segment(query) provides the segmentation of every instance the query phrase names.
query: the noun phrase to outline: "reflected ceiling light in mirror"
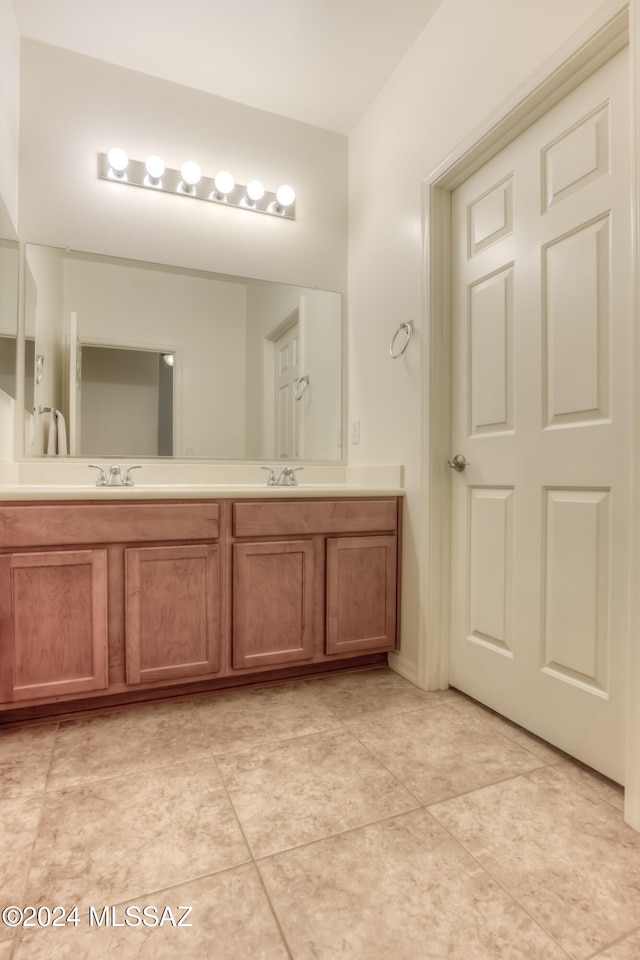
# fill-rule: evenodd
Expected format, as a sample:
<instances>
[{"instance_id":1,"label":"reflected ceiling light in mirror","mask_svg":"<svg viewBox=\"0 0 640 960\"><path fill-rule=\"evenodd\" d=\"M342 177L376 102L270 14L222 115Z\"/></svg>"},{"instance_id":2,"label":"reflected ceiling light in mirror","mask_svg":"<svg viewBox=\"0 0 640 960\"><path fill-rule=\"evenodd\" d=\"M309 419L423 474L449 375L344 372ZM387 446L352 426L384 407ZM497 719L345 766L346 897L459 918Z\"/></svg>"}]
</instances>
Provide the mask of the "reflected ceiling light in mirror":
<instances>
[{"instance_id":1,"label":"reflected ceiling light in mirror","mask_svg":"<svg viewBox=\"0 0 640 960\"><path fill-rule=\"evenodd\" d=\"M126 180L126 171L128 164L128 157L126 153L122 148L114 147L109 150L107 157L109 165L109 177L121 180Z\"/></svg>"},{"instance_id":2,"label":"reflected ceiling light in mirror","mask_svg":"<svg viewBox=\"0 0 640 960\"><path fill-rule=\"evenodd\" d=\"M159 156L150 156L145 162L128 159L124 151L116 148L107 154L99 154L99 178L145 188L153 188L158 192L176 194L227 206L236 207L258 213L273 215L292 220L296 217L295 192L289 185L280 186L277 191L267 191L260 180L251 180L247 186L237 183L229 171L221 171L213 178L203 176L199 165L194 161L188 161L178 170L167 167Z\"/></svg>"},{"instance_id":3,"label":"reflected ceiling light in mirror","mask_svg":"<svg viewBox=\"0 0 640 960\"><path fill-rule=\"evenodd\" d=\"M170 367L174 367L174 354L168 353L164 353L166 354L162 354L162 358L165 363Z\"/></svg>"},{"instance_id":4,"label":"reflected ceiling light in mirror","mask_svg":"<svg viewBox=\"0 0 640 960\"><path fill-rule=\"evenodd\" d=\"M146 174L144 183L147 186L158 188L162 186L162 177L165 171L165 164L161 157L155 155L148 157L145 163Z\"/></svg>"}]
</instances>

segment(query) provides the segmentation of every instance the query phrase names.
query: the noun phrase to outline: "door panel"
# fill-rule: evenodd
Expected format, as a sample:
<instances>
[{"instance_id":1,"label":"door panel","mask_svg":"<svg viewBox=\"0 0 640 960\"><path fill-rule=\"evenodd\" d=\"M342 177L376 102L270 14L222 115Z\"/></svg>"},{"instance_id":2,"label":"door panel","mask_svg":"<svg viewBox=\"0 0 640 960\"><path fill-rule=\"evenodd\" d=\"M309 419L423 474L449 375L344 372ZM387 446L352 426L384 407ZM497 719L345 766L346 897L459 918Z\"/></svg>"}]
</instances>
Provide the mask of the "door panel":
<instances>
[{"instance_id":1,"label":"door panel","mask_svg":"<svg viewBox=\"0 0 640 960\"><path fill-rule=\"evenodd\" d=\"M628 51L624 49L468 179L452 194L452 454L463 453L470 465L463 473L452 473L452 529L451 684L618 781L623 782L625 685L624 651L627 627L631 419L630 199L628 87Z\"/></svg>"},{"instance_id":2,"label":"door panel","mask_svg":"<svg viewBox=\"0 0 640 960\"><path fill-rule=\"evenodd\" d=\"M314 545L312 540L233 543L233 667L238 668L284 664L312 659L314 650Z\"/></svg>"},{"instance_id":3,"label":"door panel","mask_svg":"<svg viewBox=\"0 0 640 960\"><path fill-rule=\"evenodd\" d=\"M512 647L513 573L513 489L494 489L488 488L470 489L469 515L470 523L468 595L466 603L469 614L467 634L479 642L511 655Z\"/></svg>"},{"instance_id":4,"label":"door panel","mask_svg":"<svg viewBox=\"0 0 640 960\"><path fill-rule=\"evenodd\" d=\"M545 295L543 305L543 395L545 400L544 423L549 427L571 423L576 424L608 419L610 415L610 298L611 215L607 214L593 223L580 227L543 248L542 279Z\"/></svg>"},{"instance_id":5,"label":"door panel","mask_svg":"<svg viewBox=\"0 0 640 960\"><path fill-rule=\"evenodd\" d=\"M543 566L544 601L543 642L543 670L553 673L559 678L586 684L592 691L604 693L608 690L608 664L610 652L610 638L608 626L610 618L610 491L550 490L545 492Z\"/></svg>"},{"instance_id":6,"label":"door panel","mask_svg":"<svg viewBox=\"0 0 640 960\"><path fill-rule=\"evenodd\" d=\"M128 684L150 682L217 673L221 667L220 645L221 641L219 599L219 549L217 545L179 545L132 548L125 550L127 680Z\"/></svg>"},{"instance_id":7,"label":"door panel","mask_svg":"<svg viewBox=\"0 0 640 960\"><path fill-rule=\"evenodd\" d=\"M280 458L296 458L301 455L300 442L300 426L298 412L295 398L297 382L300 375L301 363L300 334L300 326L298 320L277 339L275 346L276 362L276 456Z\"/></svg>"},{"instance_id":8,"label":"door panel","mask_svg":"<svg viewBox=\"0 0 640 960\"><path fill-rule=\"evenodd\" d=\"M67 551L61 550L0 556L0 699L7 701L29 700L103 689L107 687L107 563L105 549Z\"/></svg>"},{"instance_id":9,"label":"door panel","mask_svg":"<svg viewBox=\"0 0 640 960\"><path fill-rule=\"evenodd\" d=\"M394 649L396 639L397 538L393 536L367 537L330 538L327 542L327 629L326 648L328 654Z\"/></svg>"}]
</instances>

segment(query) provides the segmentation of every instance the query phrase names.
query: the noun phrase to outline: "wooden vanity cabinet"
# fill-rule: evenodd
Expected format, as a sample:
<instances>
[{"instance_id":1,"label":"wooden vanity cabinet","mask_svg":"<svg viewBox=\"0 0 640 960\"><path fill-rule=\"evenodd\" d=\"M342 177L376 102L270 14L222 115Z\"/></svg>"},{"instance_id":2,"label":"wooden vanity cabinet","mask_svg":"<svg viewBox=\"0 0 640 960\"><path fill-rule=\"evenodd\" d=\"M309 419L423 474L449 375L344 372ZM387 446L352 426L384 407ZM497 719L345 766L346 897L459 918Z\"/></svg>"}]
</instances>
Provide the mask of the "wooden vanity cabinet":
<instances>
[{"instance_id":1,"label":"wooden vanity cabinet","mask_svg":"<svg viewBox=\"0 0 640 960\"><path fill-rule=\"evenodd\" d=\"M219 505L215 502L109 503L9 504L0 505L0 702L7 704L71 699L77 695L121 693L129 687L162 685L175 680L219 673L222 662L222 635L220 618Z\"/></svg>"},{"instance_id":2,"label":"wooden vanity cabinet","mask_svg":"<svg viewBox=\"0 0 640 960\"><path fill-rule=\"evenodd\" d=\"M314 500L244 501L233 504L233 618L232 635L233 665L235 669L293 662L330 662L338 658L393 650L397 643L399 501L395 498L345 499L337 500Z\"/></svg>"},{"instance_id":3,"label":"wooden vanity cabinet","mask_svg":"<svg viewBox=\"0 0 640 960\"><path fill-rule=\"evenodd\" d=\"M258 680L317 672L331 665L374 663L397 645L398 567L401 500L393 496L331 499L281 497L250 500L96 501L0 504L0 711L4 718L21 706L29 716L44 716L92 705L101 706Z\"/></svg>"}]
</instances>

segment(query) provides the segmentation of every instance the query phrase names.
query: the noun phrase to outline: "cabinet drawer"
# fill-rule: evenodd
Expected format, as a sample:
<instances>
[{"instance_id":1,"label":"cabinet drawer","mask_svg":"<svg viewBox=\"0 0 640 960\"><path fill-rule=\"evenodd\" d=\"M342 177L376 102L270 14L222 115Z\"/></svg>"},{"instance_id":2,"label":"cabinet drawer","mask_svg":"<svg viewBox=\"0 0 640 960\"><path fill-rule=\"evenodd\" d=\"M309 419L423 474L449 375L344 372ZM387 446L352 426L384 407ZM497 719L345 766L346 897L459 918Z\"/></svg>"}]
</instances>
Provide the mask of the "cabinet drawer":
<instances>
[{"instance_id":1,"label":"cabinet drawer","mask_svg":"<svg viewBox=\"0 0 640 960\"><path fill-rule=\"evenodd\" d=\"M397 502L395 498L388 499L356 500L347 499L313 501L239 502L234 503L233 522L235 537L297 535L395 531L397 527Z\"/></svg>"},{"instance_id":2,"label":"cabinet drawer","mask_svg":"<svg viewBox=\"0 0 640 960\"><path fill-rule=\"evenodd\" d=\"M0 548L13 548L33 546L173 540L215 540L219 534L219 507L217 503L135 503L17 505L4 505L0 507Z\"/></svg>"}]
</instances>

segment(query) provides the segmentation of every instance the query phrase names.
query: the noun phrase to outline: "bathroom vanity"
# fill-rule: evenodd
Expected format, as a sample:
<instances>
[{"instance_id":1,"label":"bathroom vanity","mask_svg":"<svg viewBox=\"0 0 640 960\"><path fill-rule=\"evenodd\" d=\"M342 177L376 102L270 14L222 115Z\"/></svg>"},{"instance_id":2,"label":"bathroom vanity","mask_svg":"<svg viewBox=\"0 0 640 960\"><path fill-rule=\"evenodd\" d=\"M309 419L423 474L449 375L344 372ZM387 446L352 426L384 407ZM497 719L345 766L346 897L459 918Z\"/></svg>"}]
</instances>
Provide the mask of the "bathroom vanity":
<instances>
[{"instance_id":1,"label":"bathroom vanity","mask_svg":"<svg viewBox=\"0 0 640 960\"><path fill-rule=\"evenodd\" d=\"M134 498L63 500L0 500L0 718L3 722L196 692L263 680L305 675L384 661L398 641L399 565L402 497L389 495L295 496L234 495L183 499L150 499L137 490Z\"/></svg>"}]
</instances>

